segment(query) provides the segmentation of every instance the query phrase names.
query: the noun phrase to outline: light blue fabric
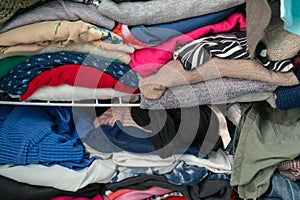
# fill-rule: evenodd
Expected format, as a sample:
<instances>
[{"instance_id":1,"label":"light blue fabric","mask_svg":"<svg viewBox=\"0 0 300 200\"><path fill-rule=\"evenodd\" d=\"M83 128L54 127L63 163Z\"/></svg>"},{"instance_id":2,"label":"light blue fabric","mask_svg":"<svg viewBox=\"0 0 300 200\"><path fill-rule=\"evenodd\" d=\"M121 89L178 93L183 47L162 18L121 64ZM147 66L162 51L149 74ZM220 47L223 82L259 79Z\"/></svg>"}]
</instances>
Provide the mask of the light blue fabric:
<instances>
[{"instance_id":1,"label":"light blue fabric","mask_svg":"<svg viewBox=\"0 0 300 200\"><path fill-rule=\"evenodd\" d=\"M257 200L298 200L300 196L300 182L298 181L294 182L282 176L276 171L272 177L271 184L269 191L268 191Z\"/></svg>"},{"instance_id":2,"label":"light blue fabric","mask_svg":"<svg viewBox=\"0 0 300 200\"><path fill-rule=\"evenodd\" d=\"M129 178L138 176L149 175L160 175L166 177L169 183L176 185L188 186L192 186L197 184L204 180L207 176L211 181L216 179L221 180L230 180L230 174L216 174L211 172L204 167L199 167L186 164L183 160L179 160L177 165L168 173L161 173L153 168L149 167L127 167L117 166L116 172L114 177L112 178L110 183L115 183L123 180Z\"/></svg>"},{"instance_id":3,"label":"light blue fabric","mask_svg":"<svg viewBox=\"0 0 300 200\"><path fill-rule=\"evenodd\" d=\"M180 160L173 170L171 171L163 174L150 167L124 167L118 166L116 170L115 176L112 178L110 183L115 183L123 180L128 178L145 175L161 175L167 178L169 183L175 184L176 185L191 186L197 184L203 180L204 178L208 176L209 172L205 167L200 167L187 165L184 161Z\"/></svg>"},{"instance_id":4,"label":"light blue fabric","mask_svg":"<svg viewBox=\"0 0 300 200\"><path fill-rule=\"evenodd\" d=\"M292 33L296 34L300 36L300 1L298 0L281 0L280 3L280 16L281 18L284 22L284 29Z\"/></svg>"},{"instance_id":5,"label":"light blue fabric","mask_svg":"<svg viewBox=\"0 0 300 200\"><path fill-rule=\"evenodd\" d=\"M140 25L131 27L130 30L134 37L136 39L144 43L156 45L160 44L166 41L171 38L179 35L185 33L189 32L197 28L210 24L214 23L223 19L229 14L235 10L235 7L214 13L208 14L186 19L168 23L159 24L148 26Z\"/></svg>"},{"instance_id":6,"label":"light blue fabric","mask_svg":"<svg viewBox=\"0 0 300 200\"><path fill-rule=\"evenodd\" d=\"M170 172L162 175L167 178L170 183L177 185L190 186L195 185L201 182L202 180L208 176L209 172L205 167L199 167L186 164L184 161L180 161L174 169Z\"/></svg>"}]
</instances>

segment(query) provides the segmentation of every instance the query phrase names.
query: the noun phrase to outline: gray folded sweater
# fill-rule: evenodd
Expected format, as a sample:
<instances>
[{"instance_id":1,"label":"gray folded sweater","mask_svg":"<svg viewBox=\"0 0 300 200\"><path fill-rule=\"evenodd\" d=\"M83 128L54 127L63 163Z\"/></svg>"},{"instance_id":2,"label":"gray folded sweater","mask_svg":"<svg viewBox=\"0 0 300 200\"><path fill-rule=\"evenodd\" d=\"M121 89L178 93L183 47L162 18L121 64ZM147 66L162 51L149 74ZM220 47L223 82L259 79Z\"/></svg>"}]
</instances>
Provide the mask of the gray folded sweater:
<instances>
[{"instance_id":1,"label":"gray folded sweater","mask_svg":"<svg viewBox=\"0 0 300 200\"><path fill-rule=\"evenodd\" d=\"M4 26L0 30L1 33L12 29L17 27L35 23L43 21L62 20L66 20L73 21L80 20L96 25L110 29L114 28L115 21L104 16L100 13L95 5L87 5L80 3L70 1L62 0L56 0L54 1L49 1L39 6L29 10L19 15L16 15L6 22Z\"/></svg>"},{"instance_id":2,"label":"gray folded sweater","mask_svg":"<svg viewBox=\"0 0 300 200\"><path fill-rule=\"evenodd\" d=\"M232 78L218 78L195 84L188 85L184 85L168 88L161 98L157 99L147 99L142 94L140 107L143 109L168 109L184 107L189 107L198 105L213 104L218 104L231 103L241 101L245 102L254 101L260 101L270 97L272 94L272 92L278 87L272 84L260 81L242 79ZM257 94L258 92L262 94L257 96L247 94ZM241 97L246 94L248 96Z\"/></svg>"},{"instance_id":3,"label":"gray folded sweater","mask_svg":"<svg viewBox=\"0 0 300 200\"><path fill-rule=\"evenodd\" d=\"M143 24L147 25L170 22L183 19L207 14L227 9L241 4L245 2L245 0L215 0L211 1L203 0L154 0L143 2L132 2L116 3L111 0L102 0L99 6L99 11L104 15L119 22L129 25L136 25Z\"/></svg>"}]
</instances>

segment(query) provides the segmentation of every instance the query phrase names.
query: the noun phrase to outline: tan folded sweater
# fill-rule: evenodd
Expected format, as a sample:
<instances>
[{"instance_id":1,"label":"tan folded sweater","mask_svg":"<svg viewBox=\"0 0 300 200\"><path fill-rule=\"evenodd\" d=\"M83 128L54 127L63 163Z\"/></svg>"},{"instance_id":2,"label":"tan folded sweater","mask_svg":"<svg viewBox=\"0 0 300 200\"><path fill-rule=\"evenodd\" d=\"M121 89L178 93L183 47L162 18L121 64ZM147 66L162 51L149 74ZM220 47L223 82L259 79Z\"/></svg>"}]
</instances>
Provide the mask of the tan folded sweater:
<instances>
[{"instance_id":1,"label":"tan folded sweater","mask_svg":"<svg viewBox=\"0 0 300 200\"><path fill-rule=\"evenodd\" d=\"M36 55L45 53L49 53L63 51L79 52L83 53L87 53L115 60L118 60L126 64L129 64L131 60L129 53L118 51L106 50L99 48L92 44L88 43L74 43L62 48L52 45L46 46L46 47L42 49L37 51L17 52L2 54L0 54L0 59L2 59L8 57L24 55L28 55L28 56L32 55Z\"/></svg>"},{"instance_id":2,"label":"tan folded sweater","mask_svg":"<svg viewBox=\"0 0 300 200\"><path fill-rule=\"evenodd\" d=\"M0 51L3 53L22 52L31 51L36 51L41 49L49 45L53 45L61 47L64 47L72 43L92 43L98 47L109 50L121 51L124 52L131 53L135 50L133 48L127 45L123 44L121 37L109 30L102 28L96 26L85 22L80 20L74 22L68 21L47 21L41 22L19 27L6 32L0 34Z\"/></svg>"},{"instance_id":3,"label":"tan folded sweater","mask_svg":"<svg viewBox=\"0 0 300 200\"><path fill-rule=\"evenodd\" d=\"M257 61L253 60L233 60L227 59L213 58L205 63L200 67L195 68L194 70L189 71L185 71L180 61L176 60L171 61L161 68L158 72L147 77L140 77L140 81L139 85L141 93L147 98L152 99L156 99L160 98L168 87L187 84L191 84L200 82L216 78L224 77L239 78L251 80L258 80L267 82L272 83L279 86L289 86L298 84L299 82L297 78L293 72L282 73L278 72L274 72L267 69L262 66Z\"/></svg>"}]
</instances>

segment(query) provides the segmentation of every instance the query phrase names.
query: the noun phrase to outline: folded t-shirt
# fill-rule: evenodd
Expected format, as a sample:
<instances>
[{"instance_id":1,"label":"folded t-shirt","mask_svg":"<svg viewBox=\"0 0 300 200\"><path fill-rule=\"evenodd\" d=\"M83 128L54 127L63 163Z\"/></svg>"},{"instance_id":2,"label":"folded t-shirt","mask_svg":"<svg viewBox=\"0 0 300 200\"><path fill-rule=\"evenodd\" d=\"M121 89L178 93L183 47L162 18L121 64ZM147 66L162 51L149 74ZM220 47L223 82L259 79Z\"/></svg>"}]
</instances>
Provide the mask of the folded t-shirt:
<instances>
[{"instance_id":1,"label":"folded t-shirt","mask_svg":"<svg viewBox=\"0 0 300 200\"><path fill-rule=\"evenodd\" d=\"M27 89L25 93L21 94L21 100L25 100L38 89L43 86L57 86L62 84L66 84L74 86L78 86L90 88L112 88L118 91L130 93L137 93L138 89L127 86L118 81L108 74L101 71L95 68L76 64L68 64L70 65L65 65L53 68L42 73L36 76L33 80L29 82Z\"/></svg>"}]
</instances>

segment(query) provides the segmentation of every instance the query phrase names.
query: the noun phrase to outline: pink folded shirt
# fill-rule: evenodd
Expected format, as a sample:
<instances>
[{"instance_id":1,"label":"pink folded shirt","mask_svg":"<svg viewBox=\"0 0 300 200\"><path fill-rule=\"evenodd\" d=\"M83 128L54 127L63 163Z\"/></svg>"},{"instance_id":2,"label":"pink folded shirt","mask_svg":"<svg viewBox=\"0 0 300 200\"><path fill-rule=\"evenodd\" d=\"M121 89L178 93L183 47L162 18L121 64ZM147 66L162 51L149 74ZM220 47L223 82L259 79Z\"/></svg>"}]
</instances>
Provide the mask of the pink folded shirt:
<instances>
[{"instance_id":1,"label":"pink folded shirt","mask_svg":"<svg viewBox=\"0 0 300 200\"><path fill-rule=\"evenodd\" d=\"M241 13L234 13L228 17L223 21L210 25L204 26L189 32L185 34L180 35L171 39L160 45L153 47L137 50L131 55L131 61L130 66L138 73L143 76L148 76L154 73L171 59L172 59L173 53L176 47L180 44L192 41L192 40L197 39L209 33L213 34L230 31L235 29L240 30L246 30L246 20L245 16Z\"/></svg>"}]
</instances>

